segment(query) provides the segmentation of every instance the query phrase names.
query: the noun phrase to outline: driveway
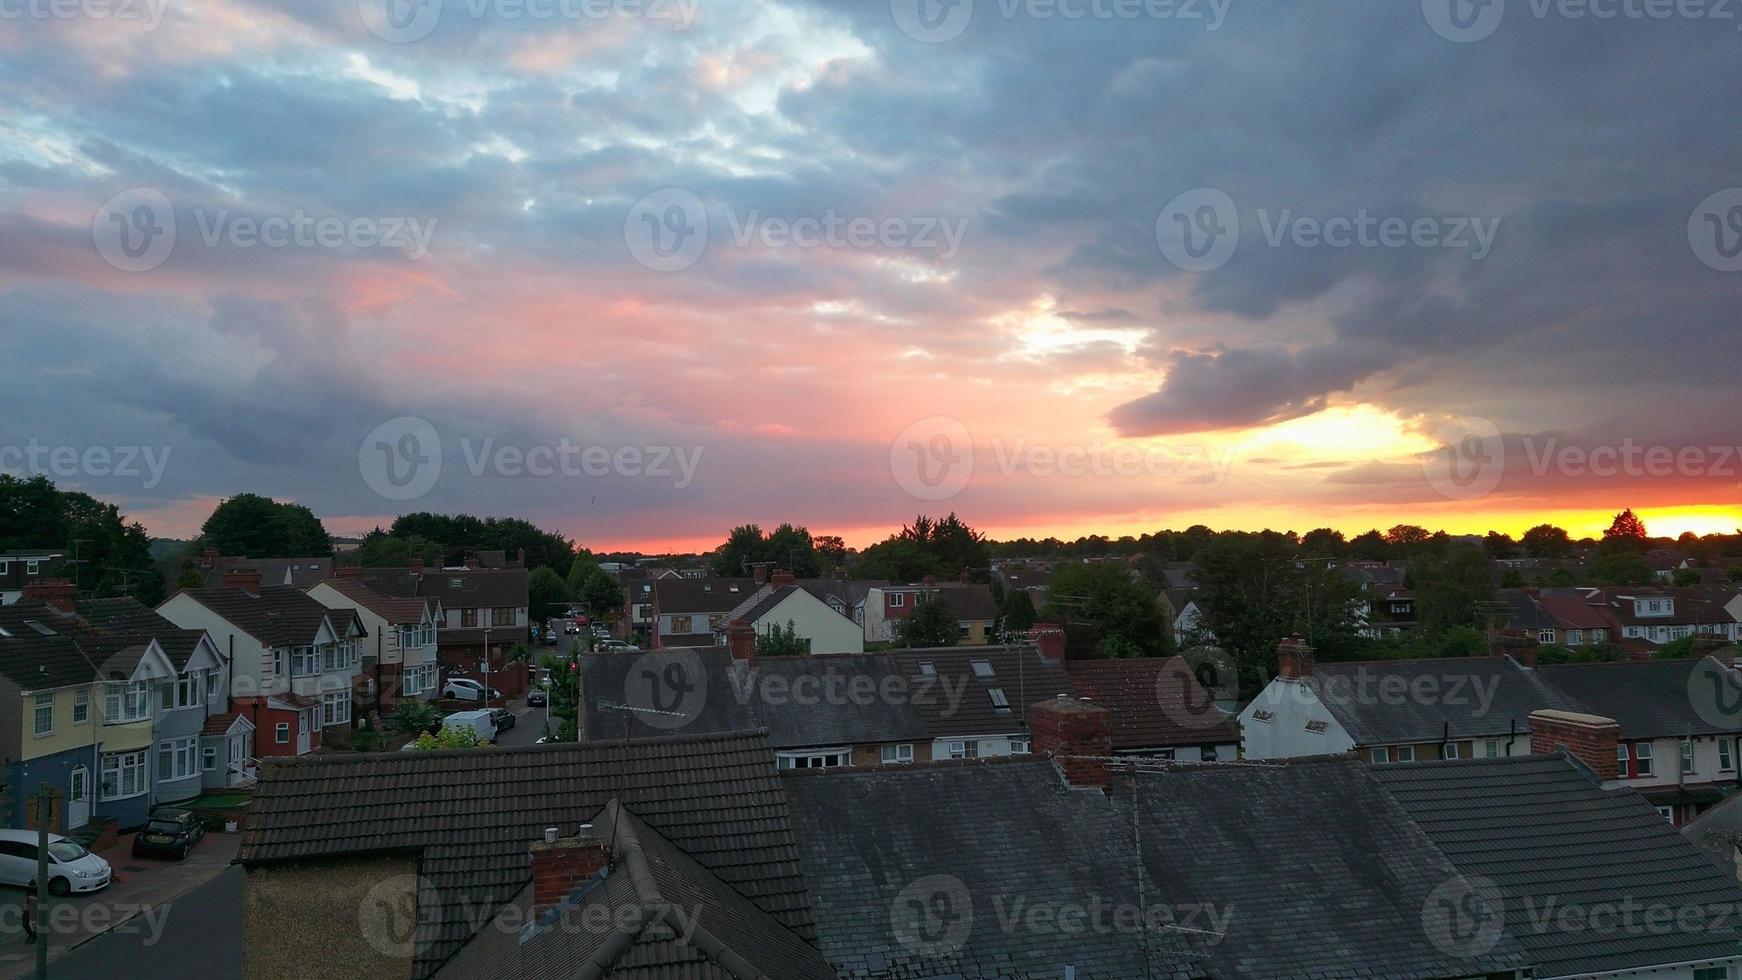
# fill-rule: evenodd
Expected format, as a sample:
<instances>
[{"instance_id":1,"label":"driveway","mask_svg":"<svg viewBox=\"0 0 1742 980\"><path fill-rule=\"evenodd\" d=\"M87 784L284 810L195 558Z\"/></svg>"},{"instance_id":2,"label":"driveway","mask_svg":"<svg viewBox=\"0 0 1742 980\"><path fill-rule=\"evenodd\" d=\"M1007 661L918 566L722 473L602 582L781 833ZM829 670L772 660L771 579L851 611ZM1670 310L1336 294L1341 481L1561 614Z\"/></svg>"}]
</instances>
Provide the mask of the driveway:
<instances>
[{"instance_id":1,"label":"driveway","mask_svg":"<svg viewBox=\"0 0 1742 980\"><path fill-rule=\"evenodd\" d=\"M114 870L113 884L97 894L50 900L48 936L51 963L57 962L78 946L106 933L130 937L130 941L157 945L174 920L172 900L220 875L233 861L239 849L240 834L208 833L185 861L153 858L134 858L131 854L131 835L122 835L116 845L98 853ZM16 888L0 888L0 978L27 977L34 970L35 947L26 942L22 924L23 890Z\"/></svg>"}]
</instances>

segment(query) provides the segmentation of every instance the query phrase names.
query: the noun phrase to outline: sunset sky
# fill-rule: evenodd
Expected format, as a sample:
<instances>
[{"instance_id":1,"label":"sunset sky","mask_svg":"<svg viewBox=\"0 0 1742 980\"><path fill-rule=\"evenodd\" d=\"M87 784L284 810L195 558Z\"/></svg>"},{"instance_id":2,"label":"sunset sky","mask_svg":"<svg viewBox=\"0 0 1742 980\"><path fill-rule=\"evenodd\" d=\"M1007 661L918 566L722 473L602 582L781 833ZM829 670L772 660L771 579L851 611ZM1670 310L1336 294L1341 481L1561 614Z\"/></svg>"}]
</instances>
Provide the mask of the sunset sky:
<instances>
[{"instance_id":1,"label":"sunset sky","mask_svg":"<svg viewBox=\"0 0 1742 980\"><path fill-rule=\"evenodd\" d=\"M954 511L995 537L1137 533L1170 527L1366 530L1406 522L1457 532L1518 531L1546 520L1589 535L1631 505L1658 535L1742 528L1742 270L1729 256L1741 233L1742 135L1733 90L1742 38L1734 21L1561 19L1516 3L1489 36L1461 43L1438 34L1415 0L1224 4L1221 23L1171 17L1061 19L986 0L945 39L913 26L916 0L688 0L592 17L579 5L456 0L387 17L377 0L143 0L162 20L0 18L0 327L7 370L0 470L39 473L113 501L159 536L191 536L221 497L248 490L310 505L334 533L357 533L411 509L523 516L597 549L711 548L736 523L793 521L867 545L920 512ZM568 445L694 463L694 471L526 474L511 457ZM1215 267L1193 272L1168 245L1177 221L1205 229L1211 188L1233 203L1239 246ZM1333 247L1312 230L1366 217L1413 229L1408 241ZM381 466L429 466L432 432L442 458L427 490L404 500L382 492ZM85 465L88 449L144 447L162 461L161 478ZM326 218L322 238L265 245L248 228ZM834 217L875 233L793 242ZM168 227L173 249L130 255Z\"/></svg>"}]
</instances>

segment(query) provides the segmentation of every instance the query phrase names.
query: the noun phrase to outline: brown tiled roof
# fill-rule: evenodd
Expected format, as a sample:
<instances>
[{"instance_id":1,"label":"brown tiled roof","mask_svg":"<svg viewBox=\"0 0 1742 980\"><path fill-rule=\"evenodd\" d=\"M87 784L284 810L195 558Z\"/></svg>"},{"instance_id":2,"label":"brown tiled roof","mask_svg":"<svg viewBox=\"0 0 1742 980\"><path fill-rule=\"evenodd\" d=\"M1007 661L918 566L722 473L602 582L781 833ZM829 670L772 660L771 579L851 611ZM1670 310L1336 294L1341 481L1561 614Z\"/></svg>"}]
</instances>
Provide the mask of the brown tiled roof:
<instances>
[{"instance_id":1,"label":"brown tiled roof","mask_svg":"<svg viewBox=\"0 0 1742 980\"><path fill-rule=\"evenodd\" d=\"M472 936L479 923L475 912L511 901L529 883L529 846L549 826L571 836L612 798L619 798L646 823L807 942L812 937L812 919L781 784L765 736L758 732L600 744L557 744L519 748L333 756L267 761L244 833L239 860L247 865L399 850L420 852L419 872L441 901L431 913L420 912L413 977L427 977Z\"/></svg>"},{"instance_id":2,"label":"brown tiled roof","mask_svg":"<svg viewBox=\"0 0 1742 980\"><path fill-rule=\"evenodd\" d=\"M1112 711L1107 724L1114 750L1136 750L1156 747L1235 743L1239 739L1229 719L1218 709L1210 692L1200 684L1183 657L1069 661L1064 665L1074 693Z\"/></svg>"},{"instance_id":3,"label":"brown tiled roof","mask_svg":"<svg viewBox=\"0 0 1742 980\"><path fill-rule=\"evenodd\" d=\"M203 727L201 734L207 736L219 736L227 734L230 728L236 720L244 716L237 713L222 713L208 716Z\"/></svg>"},{"instance_id":4,"label":"brown tiled roof","mask_svg":"<svg viewBox=\"0 0 1742 980\"><path fill-rule=\"evenodd\" d=\"M326 584L392 624L415 624L422 621L426 603L424 599L389 596L376 591L359 579L342 577L328 580Z\"/></svg>"}]
</instances>

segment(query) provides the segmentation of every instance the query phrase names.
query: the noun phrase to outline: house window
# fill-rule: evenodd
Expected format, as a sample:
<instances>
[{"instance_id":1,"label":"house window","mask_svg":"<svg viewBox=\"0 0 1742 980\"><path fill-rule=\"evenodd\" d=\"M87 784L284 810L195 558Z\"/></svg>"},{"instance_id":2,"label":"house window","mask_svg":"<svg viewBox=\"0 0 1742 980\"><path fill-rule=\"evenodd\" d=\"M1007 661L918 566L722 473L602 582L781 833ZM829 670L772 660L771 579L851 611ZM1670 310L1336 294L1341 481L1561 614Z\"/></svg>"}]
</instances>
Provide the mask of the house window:
<instances>
[{"instance_id":1,"label":"house window","mask_svg":"<svg viewBox=\"0 0 1742 980\"><path fill-rule=\"evenodd\" d=\"M202 749L202 770L208 772L217 770L217 748L214 746L207 746Z\"/></svg>"},{"instance_id":2,"label":"house window","mask_svg":"<svg viewBox=\"0 0 1742 980\"><path fill-rule=\"evenodd\" d=\"M102 800L115 800L141 795L148 790L146 751L139 751L108 754L103 755L101 761L101 783L100 792Z\"/></svg>"},{"instance_id":3,"label":"house window","mask_svg":"<svg viewBox=\"0 0 1742 980\"><path fill-rule=\"evenodd\" d=\"M151 691L148 681L133 682L109 682L105 684L105 724L124 724L147 719L151 713Z\"/></svg>"},{"instance_id":4,"label":"house window","mask_svg":"<svg viewBox=\"0 0 1742 980\"><path fill-rule=\"evenodd\" d=\"M1000 688L989 688L988 693L995 710L999 714L1007 715L1013 713L1005 692Z\"/></svg>"},{"instance_id":5,"label":"house window","mask_svg":"<svg viewBox=\"0 0 1742 980\"><path fill-rule=\"evenodd\" d=\"M351 719L351 699L348 691L341 691L322 694L322 723L323 727L349 723Z\"/></svg>"},{"instance_id":6,"label":"house window","mask_svg":"<svg viewBox=\"0 0 1742 980\"><path fill-rule=\"evenodd\" d=\"M157 778L161 781L183 779L197 774L195 763L198 738L193 736L186 738L166 740L159 743L157 765Z\"/></svg>"},{"instance_id":7,"label":"house window","mask_svg":"<svg viewBox=\"0 0 1742 980\"><path fill-rule=\"evenodd\" d=\"M462 628L476 628L478 625L478 610L475 608L466 608L460 610L460 624Z\"/></svg>"},{"instance_id":8,"label":"house window","mask_svg":"<svg viewBox=\"0 0 1742 980\"><path fill-rule=\"evenodd\" d=\"M1377 764L1390 763L1389 750L1387 747L1378 747L1370 750L1370 762Z\"/></svg>"},{"instance_id":9,"label":"house window","mask_svg":"<svg viewBox=\"0 0 1742 980\"><path fill-rule=\"evenodd\" d=\"M208 700L214 700L220 697L221 693L221 683L222 679L219 671L214 670L206 672L206 692Z\"/></svg>"},{"instance_id":10,"label":"house window","mask_svg":"<svg viewBox=\"0 0 1742 980\"><path fill-rule=\"evenodd\" d=\"M1719 760L1719 767L1721 772L1730 772L1734 770L1733 743L1731 739L1726 737L1721 737L1717 741Z\"/></svg>"},{"instance_id":11,"label":"house window","mask_svg":"<svg viewBox=\"0 0 1742 980\"><path fill-rule=\"evenodd\" d=\"M1694 759L1693 744L1691 739L1683 738L1680 743L1681 771L1684 775L1694 773Z\"/></svg>"},{"instance_id":12,"label":"house window","mask_svg":"<svg viewBox=\"0 0 1742 980\"><path fill-rule=\"evenodd\" d=\"M1411 762L1415 761L1415 751L1414 746L1398 746L1397 757L1399 762Z\"/></svg>"},{"instance_id":13,"label":"house window","mask_svg":"<svg viewBox=\"0 0 1742 980\"><path fill-rule=\"evenodd\" d=\"M954 759L979 758L979 744L977 740L959 740L950 742L949 758Z\"/></svg>"},{"instance_id":14,"label":"house window","mask_svg":"<svg viewBox=\"0 0 1742 980\"><path fill-rule=\"evenodd\" d=\"M1493 739L1483 741L1483 755L1487 758L1497 758L1502 756L1500 741Z\"/></svg>"},{"instance_id":15,"label":"house window","mask_svg":"<svg viewBox=\"0 0 1742 980\"><path fill-rule=\"evenodd\" d=\"M1617 770L1620 778L1630 778L1630 747L1628 743L1618 743L1617 750Z\"/></svg>"},{"instance_id":16,"label":"house window","mask_svg":"<svg viewBox=\"0 0 1742 980\"><path fill-rule=\"evenodd\" d=\"M1013 755L1029 754L1031 751L1031 740L1027 737L1014 737L1010 739L1010 750Z\"/></svg>"},{"instance_id":17,"label":"house window","mask_svg":"<svg viewBox=\"0 0 1742 980\"><path fill-rule=\"evenodd\" d=\"M347 670L352 666L354 647L353 642L347 639L324 647L323 664L323 669L328 671Z\"/></svg>"},{"instance_id":18,"label":"house window","mask_svg":"<svg viewBox=\"0 0 1742 980\"><path fill-rule=\"evenodd\" d=\"M1701 968L1693 970L1693 980L1730 980L1730 973L1728 967L1712 967L1710 968Z\"/></svg>"},{"instance_id":19,"label":"house window","mask_svg":"<svg viewBox=\"0 0 1742 980\"><path fill-rule=\"evenodd\" d=\"M0 561L0 575L10 575L10 561Z\"/></svg>"},{"instance_id":20,"label":"house window","mask_svg":"<svg viewBox=\"0 0 1742 980\"><path fill-rule=\"evenodd\" d=\"M1568 630L1566 637L1566 644L1569 646L1578 646L1583 644L1583 634L1582 630Z\"/></svg>"},{"instance_id":21,"label":"house window","mask_svg":"<svg viewBox=\"0 0 1742 980\"><path fill-rule=\"evenodd\" d=\"M416 696L422 693L421 678L421 668L409 668L402 671L401 682L401 691L404 696Z\"/></svg>"},{"instance_id":22,"label":"house window","mask_svg":"<svg viewBox=\"0 0 1742 980\"><path fill-rule=\"evenodd\" d=\"M320 672L320 658L318 649L312 646L295 647L291 667L291 677L298 677L314 675Z\"/></svg>"},{"instance_id":23,"label":"house window","mask_svg":"<svg viewBox=\"0 0 1742 980\"><path fill-rule=\"evenodd\" d=\"M913 744L900 744L898 745L885 745L881 747L882 764L899 764L912 763L914 759Z\"/></svg>"},{"instance_id":24,"label":"house window","mask_svg":"<svg viewBox=\"0 0 1742 980\"><path fill-rule=\"evenodd\" d=\"M1654 775L1653 762L1653 745L1649 742L1640 742L1635 745L1636 769L1636 776L1647 777Z\"/></svg>"},{"instance_id":25,"label":"house window","mask_svg":"<svg viewBox=\"0 0 1742 980\"><path fill-rule=\"evenodd\" d=\"M73 708L73 724L83 724L89 721L90 692L82 689L75 692Z\"/></svg>"},{"instance_id":26,"label":"house window","mask_svg":"<svg viewBox=\"0 0 1742 980\"><path fill-rule=\"evenodd\" d=\"M290 732L290 723L280 722L275 725L275 739L278 744L288 744Z\"/></svg>"},{"instance_id":27,"label":"house window","mask_svg":"<svg viewBox=\"0 0 1742 980\"><path fill-rule=\"evenodd\" d=\"M36 694L34 705L34 733L37 737L52 734L54 726L54 693Z\"/></svg>"},{"instance_id":28,"label":"house window","mask_svg":"<svg viewBox=\"0 0 1742 980\"><path fill-rule=\"evenodd\" d=\"M675 615L671 617L672 628L671 632L674 634L688 634L692 632L692 617L687 615Z\"/></svg>"},{"instance_id":29,"label":"house window","mask_svg":"<svg viewBox=\"0 0 1742 980\"><path fill-rule=\"evenodd\" d=\"M1606 639L1606 629L1593 629L1591 632L1591 638L1593 643L1603 643Z\"/></svg>"},{"instance_id":30,"label":"house window","mask_svg":"<svg viewBox=\"0 0 1742 980\"><path fill-rule=\"evenodd\" d=\"M26 565L26 574L29 576L37 576L40 572L40 560L27 560Z\"/></svg>"},{"instance_id":31,"label":"house window","mask_svg":"<svg viewBox=\"0 0 1742 980\"><path fill-rule=\"evenodd\" d=\"M897 592L890 595L890 600L889 604L891 608L901 608L906 606L906 594Z\"/></svg>"},{"instance_id":32,"label":"house window","mask_svg":"<svg viewBox=\"0 0 1742 980\"><path fill-rule=\"evenodd\" d=\"M493 625L500 627L512 627L518 625L518 612L515 607L494 608L492 619Z\"/></svg>"},{"instance_id":33,"label":"house window","mask_svg":"<svg viewBox=\"0 0 1742 980\"><path fill-rule=\"evenodd\" d=\"M840 767L850 765L850 756L848 750L831 750L827 751L782 753L777 756L777 768L785 770L798 769Z\"/></svg>"},{"instance_id":34,"label":"house window","mask_svg":"<svg viewBox=\"0 0 1742 980\"><path fill-rule=\"evenodd\" d=\"M1555 630L1551 628L1539 629L1539 641L1543 643L1547 643L1551 644L1555 642Z\"/></svg>"},{"instance_id":35,"label":"house window","mask_svg":"<svg viewBox=\"0 0 1742 980\"><path fill-rule=\"evenodd\" d=\"M1443 749L1443 758L1449 760L1455 760L1460 758L1460 751L1458 743L1447 743Z\"/></svg>"}]
</instances>

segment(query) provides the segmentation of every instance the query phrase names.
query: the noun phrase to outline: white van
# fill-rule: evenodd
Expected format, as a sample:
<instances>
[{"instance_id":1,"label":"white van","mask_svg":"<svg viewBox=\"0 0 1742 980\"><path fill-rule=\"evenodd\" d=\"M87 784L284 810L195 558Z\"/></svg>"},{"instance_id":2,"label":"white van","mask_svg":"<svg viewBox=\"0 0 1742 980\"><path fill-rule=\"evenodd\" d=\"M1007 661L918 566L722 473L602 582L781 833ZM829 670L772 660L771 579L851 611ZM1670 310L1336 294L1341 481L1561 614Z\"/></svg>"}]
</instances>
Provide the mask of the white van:
<instances>
[{"instance_id":1,"label":"white van","mask_svg":"<svg viewBox=\"0 0 1742 980\"><path fill-rule=\"evenodd\" d=\"M111 869L107 862L66 837L50 833L48 837L48 863L49 893L58 896L96 891L107 886L111 880ZM25 887L35 880L38 868L38 832L34 830L9 830L0 830L0 883Z\"/></svg>"},{"instance_id":2,"label":"white van","mask_svg":"<svg viewBox=\"0 0 1742 980\"><path fill-rule=\"evenodd\" d=\"M444 728L471 729L476 735L479 743L494 742L498 731L492 719L492 710L479 709L455 712L445 717L442 724Z\"/></svg>"}]
</instances>

